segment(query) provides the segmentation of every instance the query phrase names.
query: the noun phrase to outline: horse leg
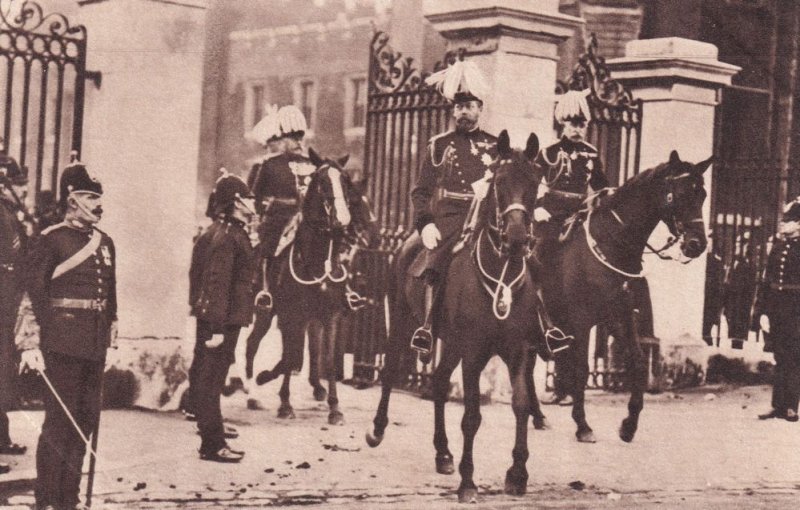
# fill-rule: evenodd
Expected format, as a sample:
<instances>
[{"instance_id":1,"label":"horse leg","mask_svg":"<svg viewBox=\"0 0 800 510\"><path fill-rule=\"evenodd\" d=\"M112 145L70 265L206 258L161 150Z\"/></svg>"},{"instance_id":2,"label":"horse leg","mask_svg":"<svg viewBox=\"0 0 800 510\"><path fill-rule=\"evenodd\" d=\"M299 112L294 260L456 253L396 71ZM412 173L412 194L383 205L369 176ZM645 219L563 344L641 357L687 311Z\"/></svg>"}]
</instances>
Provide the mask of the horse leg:
<instances>
[{"instance_id":1,"label":"horse leg","mask_svg":"<svg viewBox=\"0 0 800 510\"><path fill-rule=\"evenodd\" d=\"M281 403L279 407L277 417L283 419L293 419L296 417L290 402L290 391L291 369L286 369L283 375L284 377L279 393Z\"/></svg>"},{"instance_id":2,"label":"horse leg","mask_svg":"<svg viewBox=\"0 0 800 510\"><path fill-rule=\"evenodd\" d=\"M255 319L253 328L246 340L245 367L245 374L247 379L253 379L254 360L261 342L268 331L270 327L273 315L271 312L260 310L255 313Z\"/></svg>"},{"instance_id":3,"label":"horse leg","mask_svg":"<svg viewBox=\"0 0 800 510\"><path fill-rule=\"evenodd\" d=\"M529 350L527 354L529 360L528 367L528 373L526 377L527 393L529 399L530 413L533 419L534 428L537 430L550 430L551 426L541 409L541 405L536 392L534 377L534 371L536 359L536 354L534 350Z\"/></svg>"},{"instance_id":4,"label":"horse leg","mask_svg":"<svg viewBox=\"0 0 800 510\"><path fill-rule=\"evenodd\" d=\"M503 357L509 370L512 387L512 407L516 420L516 426L515 445L512 451L513 464L507 471L506 475L504 493L512 495L522 495L526 493L528 477L526 463L529 457L527 429L528 416L531 412L529 392L531 388L530 381L532 371L530 367L532 363L531 356L523 354L522 356L510 357Z\"/></svg>"},{"instance_id":5,"label":"horse leg","mask_svg":"<svg viewBox=\"0 0 800 510\"><path fill-rule=\"evenodd\" d=\"M626 291L626 300L630 305L623 313L622 319L617 326L617 337L622 341L626 356L626 374L631 393L628 405L628 416L622 421L619 431L619 436L625 443L633 440L638 427L639 416L643 406L643 398L647 383L647 371L645 358L639 342L635 313L633 307L631 291Z\"/></svg>"},{"instance_id":6,"label":"horse leg","mask_svg":"<svg viewBox=\"0 0 800 510\"><path fill-rule=\"evenodd\" d=\"M460 356L454 347L442 349L443 354L432 376L432 384L435 418L435 429L433 441L436 451L435 463L437 473L449 475L454 472L453 454L449 450L445 424L445 406L449 396L450 380L452 374L460 360Z\"/></svg>"},{"instance_id":7,"label":"horse leg","mask_svg":"<svg viewBox=\"0 0 800 510\"><path fill-rule=\"evenodd\" d=\"M323 329L322 324L317 321L311 321L308 326L309 371L309 384L312 386L314 399L319 403L327 399L327 391L320 382L320 365L323 361L323 357L320 351L320 346L323 341Z\"/></svg>"},{"instance_id":8,"label":"horse leg","mask_svg":"<svg viewBox=\"0 0 800 510\"><path fill-rule=\"evenodd\" d=\"M328 390L328 396L329 414L328 421L330 425L344 425L344 419L343 414L339 409L339 404L337 388L336 346L338 327L338 318L334 316L327 319L327 326L323 328L321 339L325 348L325 353L324 358L327 371L329 387Z\"/></svg>"},{"instance_id":9,"label":"horse leg","mask_svg":"<svg viewBox=\"0 0 800 510\"><path fill-rule=\"evenodd\" d=\"M561 364L565 366L569 365L569 376L568 380L574 400L572 412L573 419L577 425L576 437L579 442L590 443L597 442L593 431L586 421L585 406L585 390L588 378L589 370L588 351L590 326L586 324L581 324L574 328L575 333L575 339L570 358L566 363Z\"/></svg>"},{"instance_id":10,"label":"horse leg","mask_svg":"<svg viewBox=\"0 0 800 510\"><path fill-rule=\"evenodd\" d=\"M461 425L463 440L462 458L459 465L459 472L461 476L461 483L458 489L458 498L460 503L477 503L477 488L473 480L474 469L473 456L474 439L481 423L479 379L482 370L488 361L489 356L481 353L466 353L469 360L465 357L462 363L464 395L464 413Z\"/></svg>"}]
</instances>

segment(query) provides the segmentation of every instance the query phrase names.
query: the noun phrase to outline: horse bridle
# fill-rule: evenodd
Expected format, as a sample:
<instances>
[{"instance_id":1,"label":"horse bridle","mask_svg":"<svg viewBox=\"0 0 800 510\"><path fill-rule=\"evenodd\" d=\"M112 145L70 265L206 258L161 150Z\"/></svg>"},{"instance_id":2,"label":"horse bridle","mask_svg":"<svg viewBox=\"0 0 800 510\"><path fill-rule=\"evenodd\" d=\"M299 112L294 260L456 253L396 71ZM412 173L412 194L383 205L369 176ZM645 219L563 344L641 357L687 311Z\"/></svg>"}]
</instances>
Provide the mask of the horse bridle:
<instances>
[{"instance_id":1,"label":"horse bridle","mask_svg":"<svg viewBox=\"0 0 800 510\"><path fill-rule=\"evenodd\" d=\"M488 237L494 249L498 254L502 254L503 250L503 241L507 235L505 231L506 225L506 218L512 211L521 211L524 215L527 223L526 246L527 244L526 258L531 255L533 240L533 224L531 220L531 214L524 204L517 202L509 204L506 208L501 211L499 205L500 204L497 192L496 179L496 174L493 178L492 189L495 205L495 225L489 224L489 226L499 237L501 241L501 245L497 247L491 237Z\"/></svg>"},{"instance_id":2,"label":"horse bridle","mask_svg":"<svg viewBox=\"0 0 800 510\"><path fill-rule=\"evenodd\" d=\"M661 248L655 249L647 243L646 247L663 260L677 260L673 257L668 255L664 255L663 252L685 238L685 235L687 231L686 226L694 223L703 223L702 216L698 216L685 222L678 219L676 209L677 204L675 200L674 187L675 181L693 176L692 172L685 172L678 175L665 177L665 181L667 188L662 209L667 211L661 217L662 221L666 224L673 237L669 238ZM690 261L679 261L685 264Z\"/></svg>"}]
</instances>

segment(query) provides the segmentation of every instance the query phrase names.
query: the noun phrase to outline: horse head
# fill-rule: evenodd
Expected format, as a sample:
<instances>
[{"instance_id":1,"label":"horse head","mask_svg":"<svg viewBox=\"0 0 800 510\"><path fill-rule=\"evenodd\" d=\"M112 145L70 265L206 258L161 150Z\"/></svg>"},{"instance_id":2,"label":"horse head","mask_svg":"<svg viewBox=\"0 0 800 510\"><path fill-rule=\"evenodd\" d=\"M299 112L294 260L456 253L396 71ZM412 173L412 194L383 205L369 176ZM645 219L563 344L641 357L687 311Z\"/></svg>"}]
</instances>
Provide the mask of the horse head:
<instances>
[{"instance_id":1,"label":"horse head","mask_svg":"<svg viewBox=\"0 0 800 510\"><path fill-rule=\"evenodd\" d=\"M366 185L365 179L358 183L353 182L349 174L344 168L349 158L349 154L335 160L321 157L313 149L309 149L309 159L317 168L311 179L304 203L304 218L332 232L344 234L363 241L365 245L372 246L377 242L379 235L379 226L364 192Z\"/></svg>"},{"instance_id":2,"label":"horse head","mask_svg":"<svg viewBox=\"0 0 800 510\"><path fill-rule=\"evenodd\" d=\"M501 251L515 256L522 254L528 249L532 236L532 213L536 199L537 185L534 179L533 161L539 150L539 141L535 134L531 132L524 150L511 149L508 132L504 130L499 134L497 146L498 156L489 167L493 177L487 213L492 214L492 208L494 216L488 220L491 227L499 235Z\"/></svg>"},{"instance_id":3,"label":"horse head","mask_svg":"<svg viewBox=\"0 0 800 510\"><path fill-rule=\"evenodd\" d=\"M703 173L709 168L713 158L694 164L680 160L678 153L673 150L670 155L669 161L665 164L662 194L662 200L660 206L660 218L668 227L672 235L679 239L681 251L685 257L696 258L705 251L707 244L706 231L702 215L702 207L707 194L704 186Z\"/></svg>"}]
</instances>

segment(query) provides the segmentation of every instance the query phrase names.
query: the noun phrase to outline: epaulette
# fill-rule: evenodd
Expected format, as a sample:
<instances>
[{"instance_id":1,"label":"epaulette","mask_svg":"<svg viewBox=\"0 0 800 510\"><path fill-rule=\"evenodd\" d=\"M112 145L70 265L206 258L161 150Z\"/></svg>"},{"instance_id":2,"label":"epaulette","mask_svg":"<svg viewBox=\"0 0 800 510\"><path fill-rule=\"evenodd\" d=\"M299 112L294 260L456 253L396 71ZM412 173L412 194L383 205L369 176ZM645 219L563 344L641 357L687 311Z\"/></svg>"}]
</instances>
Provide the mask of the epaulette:
<instances>
[{"instance_id":1,"label":"epaulette","mask_svg":"<svg viewBox=\"0 0 800 510\"><path fill-rule=\"evenodd\" d=\"M95 226L92 227L92 229L97 231L101 234L106 237L109 235L102 230Z\"/></svg>"},{"instance_id":2,"label":"epaulette","mask_svg":"<svg viewBox=\"0 0 800 510\"><path fill-rule=\"evenodd\" d=\"M278 156L282 154L283 153L278 152L274 152L267 155L266 155L262 161L263 162L265 162Z\"/></svg>"},{"instance_id":3,"label":"epaulette","mask_svg":"<svg viewBox=\"0 0 800 510\"><path fill-rule=\"evenodd\" d=\"M599 152L597 148L591 144L585 141L583 141L581 142L595 152L599 154Z\"/></svg>"},{"instance_id":4,"label":"epaulette","mask_svg":"<svg viewBox=\"0 0 800 510\"><path fill-rule=\"evenodd\" d=\"M41 232L41 235L46 235L53 231L63 227L68 227L67 223L64 221L57 223L48 227Z\"/></svg>"},{"instance_id":5,"label":"epaulette","mask_svg":"<svg viewBox=\"0 0 800 510\"><path fill-rule=\"evenodd\" d=\"M439 139L454 133L454 130L451 129L443 133L441 133L437 135L432 136L429 140L428 144L433 144Z\"/></svg>"}]
</instances>

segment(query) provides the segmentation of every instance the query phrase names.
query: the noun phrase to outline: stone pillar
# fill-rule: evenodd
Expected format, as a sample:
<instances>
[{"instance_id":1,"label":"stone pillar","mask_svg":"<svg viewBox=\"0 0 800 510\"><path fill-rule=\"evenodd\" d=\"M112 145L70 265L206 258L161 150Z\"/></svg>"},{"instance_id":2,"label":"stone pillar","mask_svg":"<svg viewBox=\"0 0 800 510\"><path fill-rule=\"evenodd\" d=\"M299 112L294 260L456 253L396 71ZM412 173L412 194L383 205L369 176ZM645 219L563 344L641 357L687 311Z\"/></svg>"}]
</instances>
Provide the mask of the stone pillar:
<instances>
[{"instance_id":1,"label":"stone pillar","mask_svg":"<svg viewBox=\"0 0 800 510\"><path fill-rule=\"evenodd\" d=\"M87 69L103 72L100 90L87 83L82 160L99 176L104 185L106 214L100 226L115 239L118 258L118 289L121 337L185 337L187 327L188 271L195 224L195 200L199 147L203 50L206 10L206 0L106 0L83 2L75 17L88 31Z\"/></svg>"},{"instance_id":2,"label":"stone pillar","mask_svg":"<svg viewBox=\"0 0 800 510\"><path fill-rule=\"evenodd\" d=\"M622 82L631 90L634 97L644 101L641 146L641 170L648 169L668 160L671 150L677 150L682 160L696 162L709 158L713 152L715 113L722 87L730 84L732 78L741 68L717 60L717 47L711 44L680 38L655 39L630 41L626 47L626 57L608 61L613 77ZM661 260L654 256L645 256L645 266L652 295L655 333L662 339L662 353L668 356L675 345L705 346L701 336L706 260L705 254L686 265ZM669 235L667 228L662 223L656 230L649 241L656 247L663 245ZM705 186L710 196L712 188L712 169L705 172ZM708 226L710 206L710 198L704 203L703 216Z\"/></svg>"},{"instance_id":3,"label":"stone pillar","mask_svg":"<svg viewBox=\"0 0 800 510\"><path fill-rule=\"evenodd\" d=\"M542 145L553 138L553 115L556 78L557 51L559 43L569 38L583 23L582 19L558 13L559 0L425 0L423 7L425 16L436 30L448 40L448 50L465 49L469 59L477 62L484 72L492 91L490 97L486 98L481 126L490 133L496 134L503 129L508 129L514 146L523 146L531 130L538 135Z\"/></svg>"}]
</instances>

